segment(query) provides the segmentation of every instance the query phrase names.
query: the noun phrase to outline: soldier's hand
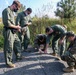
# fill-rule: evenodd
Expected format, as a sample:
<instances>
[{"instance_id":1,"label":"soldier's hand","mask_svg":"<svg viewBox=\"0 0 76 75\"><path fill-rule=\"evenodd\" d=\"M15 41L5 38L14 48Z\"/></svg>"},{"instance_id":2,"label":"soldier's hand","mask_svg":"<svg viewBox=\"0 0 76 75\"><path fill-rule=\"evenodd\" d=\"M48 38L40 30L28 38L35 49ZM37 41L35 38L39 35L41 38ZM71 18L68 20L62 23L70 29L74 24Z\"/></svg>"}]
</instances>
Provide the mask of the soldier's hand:
<instances>
[{"instance_id":1,"label":"soldier's hand","mask_svg":"<svg viewBox=\"0 0 76 75\"><path fill-rule=\"evenodd\" d=\"M45 53L40 49L39 49L39 53Z\"/></svg>"},{"instance_id":2,"label":"soldier's hand","mask_svg":"<svg viewBox=\"0 0 76 75\"><path fill-rule=\"evenodd\" d=\"M25 24L30 25L33 23L29 22Z\"/></svg>"},{"instance_id":3,"label":"soldier's hand","mask_svg":"<svg viewBox=\"0 0 76 75\"><path fill-rule=\"evenodd\" d=\"M64 40L59 40L58 44L59 42L59 44L63 44Z\"/></svg>"},{"instance_id":4,"label":"soldier's hand","mask_svg":"<svg viewBox=\"0 0 76 75\"><path fill-rule=\"evenodd\" d=\"M16 27L18 30L21 29L21 26L17 25Z\"/></svg>"},{"instance_id":5,"label":"soldier's hand","mask_svg":"<svg viewBox=\"0 0 76 75\"><path fill-rule=\"evenodd\" d=\"M21 32L21 29L18 29L18 32Z\"/></svg>"}]
</instances>

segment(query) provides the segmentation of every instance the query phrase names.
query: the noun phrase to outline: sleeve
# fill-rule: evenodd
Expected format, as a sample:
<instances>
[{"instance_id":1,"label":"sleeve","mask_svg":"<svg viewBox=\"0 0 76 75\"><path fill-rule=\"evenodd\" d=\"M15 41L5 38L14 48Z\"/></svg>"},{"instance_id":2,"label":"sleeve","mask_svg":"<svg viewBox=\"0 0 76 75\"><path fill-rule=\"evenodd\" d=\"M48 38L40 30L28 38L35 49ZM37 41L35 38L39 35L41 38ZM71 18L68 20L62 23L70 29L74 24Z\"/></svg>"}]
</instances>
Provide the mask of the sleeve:
<instances>
[{"instance_id":1,"label":"sleeve","mask_svg":"<svg viewBox=\"0 0 76 75\"><path fill-rule=\"evenodd\" d=\"M5 25L7 25L7 27L11 26L12 25L11 20L9 13L9 11L8 10L4 10L2 13L2 18L4 26Z\"/></svg>"},{"instance_id":2,"label":"sleeve","mask_svg":"<svg viewBox=\"0 0 76 75\"><path fill-rule=\"evenodd\" d=\"M34 41L34 44L38 44L38 37L37 35Z\"/></svg>"},{"instance_id":3,"label":"sleeve","mask_svg":"<svg viewBox=\"0 0 76 75\"><path fill-rule=\"evenodd\" d=\"M61 35L60 39L63 39L65 36L66 31L67 33L66 29L60 29L61 33Z\"/></svg>"},{"instance_id":4,"label":"sleeve","mask_svg":"<svg viewBox=\"0 0 76 75\"><path fill-rule=\"evenodd\" d=\"M59 30L61 34L59 35L61 35L60 39L63 39L65 37L66 29L64 28L59 28Z\"/></svg>"},{"instance_id":5,"label":"sleeve","mask_svg":"<svg viewBox=\"0 0 76 75\"><path fill-rule=\"evenodd\" d=\"M70 47L69 51L71 54L76 54L76 40L75 42L71 48Z\"/></svg>"},{"instance_id":6,"label":"sleeve","mask_svg":"<svg viewBox=\"0 0 76 75\"><path fill-rule=\"evenodd\" d=\"M63 27L60 25L55 25L54 28L54 30L56 30L60 32L60 39L63 39L67 30Z\"/></svg>"},{"instance_id":7,"label":"sleeve","mask_svg":"<svg viewBox=\"0 0 76 75\"><path fill-rule=\"evenodd\" d=\"M49 44L52 37L52 35L47 35L46 40L46 44Z\"/></svg>"},{"instance_id":8,"label":"sleeve","mask_svg":"<svg viewBox=\"0 0 76 75\"><path fill-rule=\"evenodd\" d=\"M62 33L60 39L63 39L65 37L65 33Z\"/></svg>"},{"instance_id":9,"label":"sleeve","mask_svg":"<svg viewBox=\"0 0 76 75\"><path fill-rule=\"evenodd\" d=\"M64 29L61 29L61 35L60 39L64 38L65 37L65 33L68 32Z\"/></svg>"}]
</instances>

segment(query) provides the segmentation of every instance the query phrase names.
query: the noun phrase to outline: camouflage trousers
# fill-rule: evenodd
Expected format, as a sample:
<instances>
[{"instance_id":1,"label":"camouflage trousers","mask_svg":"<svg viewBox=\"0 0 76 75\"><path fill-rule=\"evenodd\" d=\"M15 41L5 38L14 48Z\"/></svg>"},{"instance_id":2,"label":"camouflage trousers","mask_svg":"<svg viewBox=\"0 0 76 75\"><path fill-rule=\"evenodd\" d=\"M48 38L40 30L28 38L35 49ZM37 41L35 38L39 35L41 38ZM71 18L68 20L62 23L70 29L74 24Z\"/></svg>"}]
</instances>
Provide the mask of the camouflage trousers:
<instances>
[{"instance_id":1,"label":"camouflage trousers","mask_svg":"<svg viewBox=\"0 0 76 75\"><path fill-rule=\"evenodd\" d=\"M73 55L68 51L67 50L64 54L64 55L61 56L61 59L66 62L67 62L68 66L71 67L75 66L76 64L76 59L75 55Z\"/></svg>"}]
</instances>

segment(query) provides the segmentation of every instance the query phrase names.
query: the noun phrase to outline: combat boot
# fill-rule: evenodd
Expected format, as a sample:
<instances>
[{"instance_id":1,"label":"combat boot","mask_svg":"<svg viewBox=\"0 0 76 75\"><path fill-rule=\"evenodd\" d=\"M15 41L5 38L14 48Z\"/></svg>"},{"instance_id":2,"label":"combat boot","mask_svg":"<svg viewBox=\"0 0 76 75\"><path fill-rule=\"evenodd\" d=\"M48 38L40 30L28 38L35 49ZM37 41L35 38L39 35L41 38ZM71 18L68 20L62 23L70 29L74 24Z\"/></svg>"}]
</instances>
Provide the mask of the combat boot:
<instances>
[{"instance_id":1,"label":"combat boot","mask_svg":"<svg viewBox=\"0 0 76 75\"><path fill-rule=\"evenodd\" d=\"M15 64L10 63L12 64L7 64L7 67L11 68L15 68Z\"/></svg>"},{"instance_id":2,"label":"combat boot","mask_svg":"<svg viewBox=\"0 0 76 75\"><path fill-rule=\"evenodd\" d=\"M68 68L63 68L63 71L69 73L70 72L74 72L74 67L66 67Z\"/></svg>"},{"instance_id":3,"label":"combat boot","mask_svg":"<svg viewBox=\"0 0 76 75\"><path fill-rule=\"evenodd\" d=\"M57 56L56 60L61 60L61 57Z\"/></svg>"},{"instance_id":4,"label":"combat boot","mask_svg":"<svg viewBox=\"0 0 76 75\"><path fill-rule=\"evenodd\" d=\"M57 56L57 53L50 53L50 55Z\"/></svg>"},{"instance_id":5,"label":"combat boot","mask_svg":"<svg viewBox=\"0 0 76 75\"><path fill-rule=\"evenodd\" d=\"M18 62L25 58L25 56L20 56L22 57L16 58L16 61Z\"/></svg>"}]
</instances>

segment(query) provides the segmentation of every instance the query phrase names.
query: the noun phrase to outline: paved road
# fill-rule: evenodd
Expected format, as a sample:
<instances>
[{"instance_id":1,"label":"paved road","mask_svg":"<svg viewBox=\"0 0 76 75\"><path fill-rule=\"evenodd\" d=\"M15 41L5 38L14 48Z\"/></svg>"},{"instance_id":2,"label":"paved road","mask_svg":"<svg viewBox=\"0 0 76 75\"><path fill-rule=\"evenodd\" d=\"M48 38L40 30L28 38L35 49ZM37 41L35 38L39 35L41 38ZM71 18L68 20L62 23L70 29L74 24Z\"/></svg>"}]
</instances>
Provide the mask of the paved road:
<instances>
[{"instance_id":1,"label":"paved road","mask_svg":"<svg viewBox=\"0 0 76 75\"><path fill-rule=\"evenodd\" d=\"M16 62L14 58L14 62L16 66L16 68L7 68L5 65L4 61L3 52L0 52L0 75L76 75L76 69L75 72L71 73L65 73L61 70L66 66L68 65L65 63L66 62L56 60L56 57L52 56L48 54L40 54L37 52L33 52L29 53L25 52L22 54L26 57L24 59L19 62Z\"/></svg>"}]
</instances>

